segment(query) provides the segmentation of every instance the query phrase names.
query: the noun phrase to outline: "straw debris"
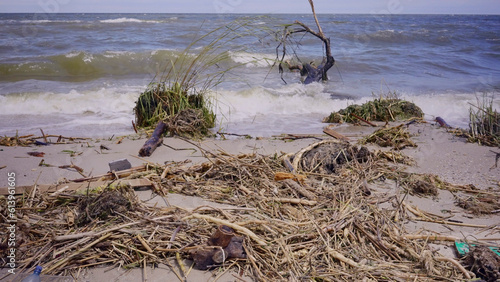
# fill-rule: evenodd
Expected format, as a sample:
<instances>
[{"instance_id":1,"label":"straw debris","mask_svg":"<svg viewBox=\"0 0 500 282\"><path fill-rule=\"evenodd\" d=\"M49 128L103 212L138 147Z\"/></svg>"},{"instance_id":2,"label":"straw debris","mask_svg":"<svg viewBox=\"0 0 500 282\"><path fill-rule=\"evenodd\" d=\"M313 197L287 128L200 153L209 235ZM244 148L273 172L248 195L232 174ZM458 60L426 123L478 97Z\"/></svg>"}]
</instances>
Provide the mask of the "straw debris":
<instances>
[{"instance_id":1,"label":"straw debris","mask_svg":"<svg viewBox=\"0 0 500 282\"><path fill-rule=\"evenodd\" d=\"M133 208L134 203L136 203L135 194L129 189L124 188L112 189L107 188L102 193L96 194L91 194L79 200L78 207L78 216L76 220L76 224L81 227L95 220L105 220L109 217L121 213L125 213Z\"/></svg>"},{"instance_id":2,"label":"straw debris","mask_svg":"<svg viewBox=\"0 0 500 282\"><path fill-rule=\"evenodd\" d=\"M93 194L82 193L38 194L31 199L19 197L17 204L18 225L29 225L19 243L19 267L23 269L39 265L43 266L47 274L75 274L82 268L99 265L112 265L126 268L161 263L172 266L171 259L181 263L207 247L207 243L220 225L231 228L243 248L239 248L237 257L246 257L227 261L226 250L209 250L210 260L202 267L237 265L246 274L258 281L341 280L357 281L368 280L409 280L414 281L463 280L466 276L462 270L449 261L436 256L426 240L407 239L404 222L417 216L432 221L434 217L393 197L383 200L390 204L382 206L378 193L366 193L366 188L379 179L386 178L401 180L405 176L389 158L337 141L325 140L304 148L295 154L265 156L254 154L231 155L224 152L211 152L201 149L208 161L187 167L183 162L148 168L140 177L145 177L154 183L158 194L172 192L198 196L211 201L228 204L234 208L222 209L201 206L191 211L176 207L160 208L148 206L136 199L130 187L100 190ZM87 224L74 224L72 217L78 221ZM5 199L1 199L0 207L5 207ZM287 165L287 159L298 165ZM339 158L326 157L333 153ZM6 217L6 209L0 211ZM1 228L8 223L2 221Z\"/></svg>"},{"instance_id":3,"label":"straw debris","mask_svg":"<svg viewBox=\"0 0 500 282\"><path fill-rule=\"evenodd\" d=\"M392 147L397 150L403 149L407 147L418 147L411 139L411 135L405 128L403 123L401 125L393 127L386 128L382 128L376 131L370 135L362 139L361 142L363 144L369 143L373 143L378 145L382 147Z\"/></svg>"},{"instance_id":4,"label":"straw debris","mask_svg":"<svg viewBox=\"0 0 500 282\"><path fill-rule=\"evenodd\" d=\"M469 197L464 197L457 199L457 205L462 208L467 210L473 214L479 215L482 214L491 214L500 211L500 198L496 197L472 196L467 196Z\"/></svg>"},{"instance_id":5,"label":"straw debris","mask_svg":"<svg viewBox=\"0 0 500 282\"><path fill-rule=\"evenodd\" d=\"M427 174L414 174L410 173L406 177L402 177L401 180L402 180L401 184L409 190L411 194L423 195L424 196L426 195L437 196L439 187L443 183L436 176Z\"/></svg>"}]
</instances>

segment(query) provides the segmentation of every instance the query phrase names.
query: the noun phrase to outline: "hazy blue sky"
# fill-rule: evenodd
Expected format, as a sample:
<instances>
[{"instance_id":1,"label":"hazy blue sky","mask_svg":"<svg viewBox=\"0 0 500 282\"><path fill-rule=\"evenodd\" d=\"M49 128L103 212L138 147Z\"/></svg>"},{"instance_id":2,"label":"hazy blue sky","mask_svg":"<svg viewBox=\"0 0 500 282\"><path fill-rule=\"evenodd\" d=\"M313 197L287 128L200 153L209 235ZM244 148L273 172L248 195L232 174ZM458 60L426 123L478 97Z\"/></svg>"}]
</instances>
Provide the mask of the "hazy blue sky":
<instances>
[{"instance_id":1,"label":"hazy blue sky","mask_svg":"<svg viewBox=\"0 0 500 282\"><path fill-rule=\"evenodd\" d=\"M307 0L145 0L141 1L123 0L0 0L0 12L26 12L30 13L63 12L132 12L149 13L153 12L168 13L310 13L310 8ZM388 13L392 14L407 13L420 13L427 14L431 13L448 14L500 14L500 0L315 0L316 12L321 13Z\"/></svg>"}]
</instances>

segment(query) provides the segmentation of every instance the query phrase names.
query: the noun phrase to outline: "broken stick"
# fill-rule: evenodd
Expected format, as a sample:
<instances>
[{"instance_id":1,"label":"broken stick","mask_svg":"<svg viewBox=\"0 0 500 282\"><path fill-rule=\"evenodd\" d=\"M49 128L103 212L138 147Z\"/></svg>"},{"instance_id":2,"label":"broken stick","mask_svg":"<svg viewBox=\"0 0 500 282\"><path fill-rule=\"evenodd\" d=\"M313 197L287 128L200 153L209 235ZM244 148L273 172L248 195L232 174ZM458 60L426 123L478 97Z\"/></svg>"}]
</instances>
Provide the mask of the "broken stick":
<instances>
[{"instance_id":1,"label":"broken stick","mask_svg":"<svg viewBox=\"0 0 500 282\"><path fill-rule=\"evenodd\" d=\"M160 121L157 125L150 139L148 139L140 150L139 152L139 156L144 157L151 156L151 155L158 146L162 144L163 140L163 135L167 129L167 125L162 121Z\"/></svg>"},{"instance_id":2,"label":"broken stick","mask_svg":"<svg viewBox=\"0 0 500 282\"><path fill-rule=\"evenodd\" d=\"M368 121L365 119L364 119L361 117L353 113L351 113L352 116L360 120L361 121L362 121L373 127L374 127L378 126L374 124L373 123Z\"/></svg>"},{"instance_id":3,"label":"broken stick","mask_svg":"<svg viewBox=\"0 0 500 282\"><path fill-rule=\"evenodd\" d=\"M329 127L325 127L323 130L324 133L330 136L340 140L349 141L349 138L335 131Z\"/></svg>"}]
</instances>

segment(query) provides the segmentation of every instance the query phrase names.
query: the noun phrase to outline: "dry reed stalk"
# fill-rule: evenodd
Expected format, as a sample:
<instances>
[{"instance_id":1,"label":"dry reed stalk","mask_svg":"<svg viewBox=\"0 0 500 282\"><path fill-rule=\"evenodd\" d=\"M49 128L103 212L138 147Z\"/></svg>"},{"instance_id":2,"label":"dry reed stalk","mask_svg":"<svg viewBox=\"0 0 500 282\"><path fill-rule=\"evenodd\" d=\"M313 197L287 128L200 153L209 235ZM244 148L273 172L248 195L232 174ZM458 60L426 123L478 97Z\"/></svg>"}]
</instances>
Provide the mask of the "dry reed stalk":
<instances>
[{"instance_id":1,"label":"dry reed stalk","mask_svg":"<svg viewBox=\"0 0 500 282\"><path fill-rule=\"evenodd\" d=\"M195 213L181 219L184 221L186 221L190 219L200 219L209 221L221 225L225 225L234 229L246 235L255 241L260 245L266 247L267 243L261 239L253 232L246 228L228 221L213 217L205 215L197 214Z\"/></svg>"},{"instance_id":2,"label":"dry reed stalk","mask_svg":"<svg viewBox=\"0 0 500 282\"><path fill-rule=\"evenodd\" d=\"M432 234L408 234L403 236L402 235L402 239L411 240L416 240L435 241L450 241L454 242L460 240L460 238L453 236L444 235Z\"/></svg>"},{"instance_id":3,"label":"dry reed stalk","mask_svg":"<svg viewBox=\"0 0 500 282\"><path fill-rule=\"evenodd\" d=\"M452 264L457 268L464 274L467 279L472 279L471 275L470 274L459 262L454 259L447 257L436 257L437 260L442 261L450 262Z\"/></svg>"},{"instance_id":4,"label":"dry reed stalk","mask_svg":"<svg viewBox=\"0 0 500 282\"><path fill-rule=\"evenodd\" d=\"M311 201L303 199L287 198L272 198L274 199L270 199L273 201L285 203L297 204L310 206L314 206L318 204L318 202L316 201Z\"/></svg>"},{"instance_id":5,"label":"dry reed stalk","mask_svg":"<svg viewBox=\"0 0 500 282\"><path fill-rule=\"evenodd\" d=\"M374 279L402 279L439 280L436 274L456 280L464 279L465 274L431 256L421 259L423 251L429 250L428 242L437 239L451 239L432 235L415 236L406 232L402 223L411 218L414 211L416 218L444 222L441 217L424 212L405 203L398 194L385 197L381 202L377 192L366 196L361 188L366 178L368 185L382 177L396 180L406 177L390 159L374 155L365 163L347 162L333 174L309 173L301 187L316 199L296 198L300 194L293 186L298 183L290 179L292 186L273 179L277 172L288 171L279 156L269 157L249 154L235 156L224 153L203 152L210 161L188 167L183 163L171 163L167 166L148 167L144 176L163 188L187 195L199 196L205 199L235 206L230 208L197 207L194 214L178 207L156 208L136 203L134 208L111 216L106 220L94 220L83 226L70 226L64 217L67 210L74 210L82 195L61 193L51 198L39 193L33 198L33 209L19 209L33 226L28 233L32 240L20 261L30 267L35 263L43 265L53 273L63 273L106 261L132 267L142 266L146 263L165 263L178 272L169 261L178 253L182 258L209 238L213 228L222 223L251 238L243 244L248 259L232 262L259 281L278 280L282 281L297 280L307 277L318 280L361 280L366 277ZM78 246L87 246L103 235L109 237L84 250ZM394 204L393 208L380 208L382 201ZM56 262L50 256L56 252L60 256ZM73 254L77 254L90 259L79 260ZM188 273L177 274L180 280ZM46 234L54 234L53 238L46 237Z\"/></svg>"},{"instance_id":6,"label":"dry reed stalk","mask_svg":"<svg viewBox=\"0 0 500 282\"><path fill-rule=\"evenodd\" d=\"M147 253L153 253L153 251L146 241L145 240L139 233L136 237L140 242L144 248L149 252Z\"/></svg>"},{"instance_id":7,"label":"dry reed stalk","mask_svg":"<svg viewBox=\"0 0 500 282\"><path fill-rule=\"evenodd\" d=\"M106 239L112 235L108 233L108 234L105 235L97 239L91 243L84 247L73 253L69 256L60 260L45 270L46 273L50 273L53 270L65 264L73 258L86 251L96 244Z\"/></svg>"}]
</instances>

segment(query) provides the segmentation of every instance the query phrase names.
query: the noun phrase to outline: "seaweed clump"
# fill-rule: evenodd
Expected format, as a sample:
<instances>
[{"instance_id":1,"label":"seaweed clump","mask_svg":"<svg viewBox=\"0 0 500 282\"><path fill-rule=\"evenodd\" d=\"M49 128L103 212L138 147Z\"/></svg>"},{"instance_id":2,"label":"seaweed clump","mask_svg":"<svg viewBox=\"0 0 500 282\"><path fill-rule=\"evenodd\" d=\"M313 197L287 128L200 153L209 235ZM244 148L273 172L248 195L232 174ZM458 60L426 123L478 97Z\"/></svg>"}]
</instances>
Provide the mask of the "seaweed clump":
<instances>
[{"instance_id":1,"label":"seaweed clump","mask_svg":"<svg viewBox=\"0 0 500 282\"><path fill-rule=\"evenodd\" d=\"M415 195L426 196L438 196L438 190L446 185L435 175L423 174L415 174L411 173L409 174L403 174L401 181L402 186L406 188L408 192Z\"/></svg>"},{"instance_id":2,"label":"seaweed clump","mask_svg":"<svg viewBox=\"0 0 500 282\"><path fill-rule=\"evenodd\" d=\"M332 112L328 117L324 118L323 122L328 123L340 123L347 122L352 123L359 122L359 118L369 121L389 121L404 120L412 118L422 118L424 114L422 110L415 103L397 98L389 97L391 98L385 98L381 97L372 101L369 101L361 105L354 104L347 107L336 112Z\"/></svg>"},{"instance_id":3,"label":"seaweed clump","mask_svg":"<svg viewBox=\"0 0 500 282\"><path fill-rule=\"evenodd\" d=\"M475 196L473 197L471 196L466 198L459 198L457 201L457 205L462 208L467 210L473 214L477 215L486 214L491 214L497 212L500 208L500 199L493 197L479 197Z\"/></svg>"},{"instance_id":4,"label":"seaweed clump","mask_svg":"<svg viewBox=\"0 0 500 282\"><path fill-rule=\"evenodd\" d=\"M82 199L79 203L79 213L76 222L78 226L83 226L95 220L105 220L114 215L127 212L133 210L136 200L134 192L128 187L112 189L109 187L101 193L96 194L92 194Z\"/></svg>"},{"instance_id":5,"label":"seaweed clump","mask_svg":"<svg viewBox=\"0 0 500 282\"><path fill-rule=\"evenodd\" d=\"M354 160L358 162L367 162L371 154L367 148L365 147L358 148L347 143L337 142L339 143L328 143L315 147L303 154L301 162L300 161L303 170L311 172L316 172L324 174L334 174L338 173L342 166Z\"/></svg>"}]
</instances>

